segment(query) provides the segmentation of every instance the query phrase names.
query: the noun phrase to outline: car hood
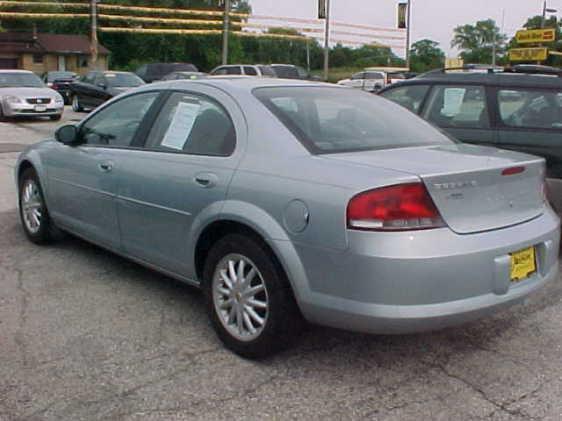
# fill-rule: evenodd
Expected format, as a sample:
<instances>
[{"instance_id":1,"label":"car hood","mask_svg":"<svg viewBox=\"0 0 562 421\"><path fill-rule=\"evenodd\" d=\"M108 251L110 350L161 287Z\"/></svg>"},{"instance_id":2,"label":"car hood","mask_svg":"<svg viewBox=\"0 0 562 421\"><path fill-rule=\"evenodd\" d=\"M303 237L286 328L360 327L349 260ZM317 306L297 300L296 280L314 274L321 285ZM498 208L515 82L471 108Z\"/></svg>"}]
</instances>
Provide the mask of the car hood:
<instances>
[{"instance_id":1,"label":"car hood","mask_svg":"<svg viewBox=\"0 0 562 421\"><path fill-rule=\"evenodd\" d=\"M0 88L0 96L5 96L30 97L46 97L55 98L59 96L57 92L49 88L14 87L8 88Z\"/></svg>"}]
</instances>

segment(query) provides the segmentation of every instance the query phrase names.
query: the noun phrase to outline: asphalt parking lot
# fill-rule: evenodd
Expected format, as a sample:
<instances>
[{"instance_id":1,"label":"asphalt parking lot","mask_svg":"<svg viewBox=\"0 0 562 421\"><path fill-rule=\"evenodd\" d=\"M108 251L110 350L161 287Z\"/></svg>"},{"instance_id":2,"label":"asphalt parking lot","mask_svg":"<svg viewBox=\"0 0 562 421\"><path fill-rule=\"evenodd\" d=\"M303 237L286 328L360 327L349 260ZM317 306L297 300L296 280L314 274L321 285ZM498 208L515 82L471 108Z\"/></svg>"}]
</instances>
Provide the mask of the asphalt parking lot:
<instances>
[{"instance_id":1,"label":"asphalt parking lot","mask_svg":"<svg viewBox=\"0 0 562 421\"><path fill-rule=\"evenodd\" d=\"M243 360L222 348L209 325L200 292L72 237L49 247L34 246L25 239L18 220L12 170L21 148L47 137L60 124L47 121L0 122L0 420L79 420L290 419L455 420L485 419L498 420L562 420L562 282L552 283L524 303L482 321L434 333L404 336L367 336L317 327L309 329L292 349L260 362ZM66 110L65 121L84 117Z\"/></svg>"}]
</instances>

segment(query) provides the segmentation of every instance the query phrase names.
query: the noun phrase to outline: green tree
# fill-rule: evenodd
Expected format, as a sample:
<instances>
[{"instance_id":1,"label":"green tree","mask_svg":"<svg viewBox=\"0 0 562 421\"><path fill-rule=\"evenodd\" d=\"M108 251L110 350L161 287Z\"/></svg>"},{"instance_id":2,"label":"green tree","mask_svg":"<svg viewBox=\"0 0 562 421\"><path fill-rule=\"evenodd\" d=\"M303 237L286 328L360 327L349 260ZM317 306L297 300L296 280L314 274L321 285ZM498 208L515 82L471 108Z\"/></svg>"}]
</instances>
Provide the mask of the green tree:
<instances>
[{"instance_id":1,"label":"green tree","mask_svg":"<svg viewBox=\"0 0 562 421\"><path fill-rule=\"evenodd\" d=\"M410 51L411 70L415 72L425 72L437 68L444 67L445 53L438 47L438 43L429 39L423 39L413 44Z\"/></svg>"},{"instance_id":2,"label":"green tree","mask_svg":"<svg viewBox=\"0 0 562 421\"><path fill-rule=\"evenodd\" d=\"M454 35L451 46L461 50L460 56L466 63L487 64L491 64L495 43L496 49L496 56L502 57L505 52L506 35L501 33L494 20L490 19L479 21L472 25L469 24L460 26L454 29Z\"/></svg>"}]
</instances>

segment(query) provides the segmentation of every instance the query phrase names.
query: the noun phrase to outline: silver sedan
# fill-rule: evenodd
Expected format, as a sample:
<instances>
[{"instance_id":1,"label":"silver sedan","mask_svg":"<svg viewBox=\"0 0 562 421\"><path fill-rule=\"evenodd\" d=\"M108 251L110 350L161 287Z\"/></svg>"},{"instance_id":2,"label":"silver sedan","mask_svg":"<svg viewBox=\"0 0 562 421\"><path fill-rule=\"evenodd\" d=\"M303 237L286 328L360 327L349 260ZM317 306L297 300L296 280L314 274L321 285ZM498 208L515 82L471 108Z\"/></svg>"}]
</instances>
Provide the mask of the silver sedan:
<instances>
[{"instance_id":1,"label":"silver sedan","mask_svg":"<svg viewBox=\"0 0 562 421\"><path fill-rule=\"evenodd\" d=\"M54 90L49 88L42 82L40 78L30 71L20 70L0 70L0 118L5 117L35 117L46 116L53 120L60 120L64 109L64 100L62 96Z\"/></svg>"},{"instance_id":2,"label":"silver sedan","mask_svg":"<svg viewBox=\"0 0 562 421\"><path fill-rule=\"evenodd\" d=\"M163 82L143 87L109 101L76 126L61 126L54 139L34 145L20 156L16 170L22 226L31 242L46 243L66 231L163 273L203 289L213 326L226 346L245 357L260 357L284 348L300 329L303 320L344 329L375 333L402 333L434 329L472 320L524 299L558 274L559 221L544 197L544 160L530 155L456 143L410 112L386 100L362 92L319 83L248 78Z\"/></svg>"}]
</instances>

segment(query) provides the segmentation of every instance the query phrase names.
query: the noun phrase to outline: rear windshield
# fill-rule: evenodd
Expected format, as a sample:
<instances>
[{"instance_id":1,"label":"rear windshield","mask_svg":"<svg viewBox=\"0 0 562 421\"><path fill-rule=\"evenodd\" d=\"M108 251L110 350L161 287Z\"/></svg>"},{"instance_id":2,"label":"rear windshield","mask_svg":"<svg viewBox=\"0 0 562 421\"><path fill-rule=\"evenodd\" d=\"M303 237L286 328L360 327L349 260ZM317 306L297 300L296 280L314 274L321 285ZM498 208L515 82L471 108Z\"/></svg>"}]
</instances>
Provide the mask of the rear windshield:
<instances>
[{"instance_id":1,"label":"rear windshield","mask_svg":"<svg viewBox=\"0 0 562 421\"><path fill-rule=\"evenodd\" d=\"M132 73L105 73L104 75L109 85L113 87L136 87L144 84L144 81L136 75Z\"/></svg>"},{"instance_id":2,"label":"rear windshield","mask_svg":"<svg viewBox=\"0 0 562 421\"><path fill-rule=\"evenodd\" d=\"M422 119L401 107L387 100L362 91L343 88L303 86L299 87L272 87L255 89L254 94L301 142L313 154L346 152L453 143L449 138Z\"/></svg>"},{"instance_id":3,"label":"rear windshield","mask_svg":"<svg viewBox=\"0 0 562 421\"><path fill-rule=\"evenodd\" d=\"M0 87L44 87L44 85L40 78L36 75L32 73L15 73L0 73Z\"/></svg>"},{"instance_id":4,"label":"rear windshield","mask_svg":"<svg viewBox=\"0 0 562 421\"><path fill-rule=\"evenodd\" d=\"M52 82L56 80L71 80L76 78L77 74L73 72L70 72L61 71L57 72L49 72L47 76L47 78L48 82Z\"/></svg>"}]
</instances>

